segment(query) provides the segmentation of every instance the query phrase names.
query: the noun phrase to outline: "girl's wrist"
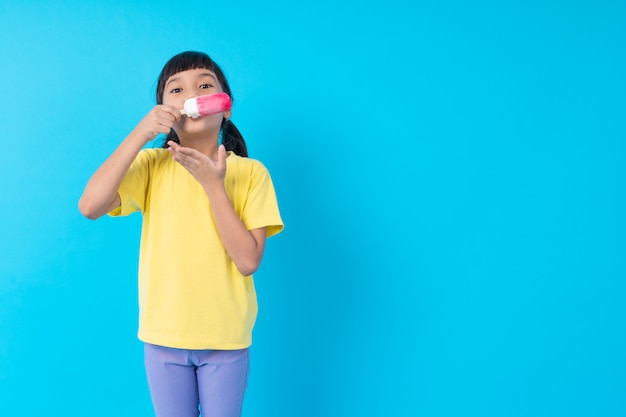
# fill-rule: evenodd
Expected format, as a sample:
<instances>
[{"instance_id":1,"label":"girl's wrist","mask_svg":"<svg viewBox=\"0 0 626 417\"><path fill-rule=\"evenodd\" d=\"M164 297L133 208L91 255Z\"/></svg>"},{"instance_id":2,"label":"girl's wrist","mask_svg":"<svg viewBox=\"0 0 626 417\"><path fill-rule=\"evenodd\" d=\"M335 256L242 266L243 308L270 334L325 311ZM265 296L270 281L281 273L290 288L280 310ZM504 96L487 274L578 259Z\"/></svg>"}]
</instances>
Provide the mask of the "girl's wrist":
<instances>
[{"instance_id":1,"label":"girl's wrist","mask_svg":"<svg viewBox=\"0 0 626 417\"><path fill-rule=\"evenodd\" d=\"M136 127L127 137L127 139L136 142L142 146L144 145L154 138L150 139L149 137L149 133L140 131Z\"/></svg>"},{"instance_id":2,"label":"girl's wrist","mask_svg":"<svg viewBox=\"0 0 626 417\"><path fill-rule=\"evenodd\" d=\"M211 202L216 199L227 195L223 179L218 180L214 180L207 182L203 184L203 188L208 197Z\"/></svg>"}]
</instances>

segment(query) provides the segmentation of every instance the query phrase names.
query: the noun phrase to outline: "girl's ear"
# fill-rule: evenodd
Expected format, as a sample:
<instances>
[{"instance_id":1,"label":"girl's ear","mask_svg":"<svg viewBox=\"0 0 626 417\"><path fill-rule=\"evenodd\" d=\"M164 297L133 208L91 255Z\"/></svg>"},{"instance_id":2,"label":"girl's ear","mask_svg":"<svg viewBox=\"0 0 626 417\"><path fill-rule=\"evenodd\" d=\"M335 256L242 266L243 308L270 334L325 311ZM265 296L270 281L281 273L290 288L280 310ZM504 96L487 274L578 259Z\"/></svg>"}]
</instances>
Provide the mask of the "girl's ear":
<instances>
[{"instance_id":1,"label":"girl's ear","mask_svg":"<svg viewBox=\"0 0 626 417\"><path fill-rule=\"evenodd\" d=\"M230 119L232 115L232 110L228 110L223 113L225 119Z\"/></svg>"}]
</instances>

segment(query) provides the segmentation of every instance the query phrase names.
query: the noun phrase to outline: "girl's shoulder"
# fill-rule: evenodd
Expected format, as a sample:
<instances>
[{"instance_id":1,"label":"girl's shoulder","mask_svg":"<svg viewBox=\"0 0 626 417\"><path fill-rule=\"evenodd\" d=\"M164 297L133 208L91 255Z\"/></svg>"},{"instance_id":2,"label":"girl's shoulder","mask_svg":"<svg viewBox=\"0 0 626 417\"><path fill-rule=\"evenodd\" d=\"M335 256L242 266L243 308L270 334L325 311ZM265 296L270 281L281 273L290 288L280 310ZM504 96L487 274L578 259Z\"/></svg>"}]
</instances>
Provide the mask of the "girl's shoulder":
<instances>
[{"instance_id":1,"label":"girl's shoulder","mask_svg":"<svg viewBox=\"0 0 626 417\"><path fill-rule=\"evenodd\" d=\"M269 171L263 163L256 159L248 157L242 157L230 151L227 160L227 176L242 178L247 178L251 180L271 177Z\"/></svg>"},{"instance_id":2,"label":"girl's shoulder","mask_svg":"<svg viewBox=\"0 0 626 417\"><path fill-rule=\"evenodd\" d=\"M142 157L152 159L158 159L163 157L169 154L168 150L164 148L143 148L139 153Z\"/></svg>"},{"instance_id":3,"label":"girl's shoulder","mask_svg":"<svg viewBox=\"0 0 626 417\"><path fill-rule=\"evenodd\" d=\"M262 162L256 159L248 157L243 157L238 155L231 151L228 151L228 155L227 164L240 167L248 167L251 169L257 169L266 170L266 169Z\"/></svg>"},{"instance_id":4,"label":"girl's shoulder","mask_svg":"<svg viewBox=\"0 0 626 417\"><path fill-rule=\"evenodd\" d=\"M140 161L151 165L155 163L159 163L171 159L171 157L168 150L164 148L143 148L138 154L135 161Z\"/></svg>"}]
</instances>

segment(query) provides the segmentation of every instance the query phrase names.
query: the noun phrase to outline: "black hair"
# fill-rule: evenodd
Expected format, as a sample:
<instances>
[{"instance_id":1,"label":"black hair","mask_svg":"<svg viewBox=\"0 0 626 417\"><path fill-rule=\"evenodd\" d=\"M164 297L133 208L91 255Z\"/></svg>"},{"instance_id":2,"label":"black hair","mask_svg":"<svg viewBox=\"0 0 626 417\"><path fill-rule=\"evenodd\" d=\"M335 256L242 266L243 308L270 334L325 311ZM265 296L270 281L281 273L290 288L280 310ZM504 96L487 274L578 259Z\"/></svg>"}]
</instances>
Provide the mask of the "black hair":
<instances>
[{"instance_id":1,"label":"black hair","mask_svg":"<svg viewBox=\"0 0 626 417\"><path fill-rule=\"evenodd\" d=\"M181 72L194 69L207 69L214 72L224 92L233 99L230 87L220 67L205 53L193 51L186 51L172 57L165 65L161 72L157 83L156 94L156 98L157 104L162 104L165 84L170 77ZM248 157L247 147L241 134L232 121L225 118L221 124L222 143L228 151L231 151L240 156ZM165 139L163 147L168 148L167 144L170 139L179 144L180 142L178 137L173 128Z\"/></svg>"}]
</instances>

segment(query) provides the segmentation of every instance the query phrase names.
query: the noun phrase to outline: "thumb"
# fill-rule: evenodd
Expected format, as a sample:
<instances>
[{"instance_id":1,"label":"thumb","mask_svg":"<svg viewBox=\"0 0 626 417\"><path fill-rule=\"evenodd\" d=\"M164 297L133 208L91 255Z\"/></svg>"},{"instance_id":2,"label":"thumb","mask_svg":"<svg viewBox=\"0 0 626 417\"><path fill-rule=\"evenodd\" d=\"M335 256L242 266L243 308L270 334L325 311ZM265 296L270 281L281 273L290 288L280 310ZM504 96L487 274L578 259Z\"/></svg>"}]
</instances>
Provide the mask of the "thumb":
<instances>
[{"instance_id":1,"label":"thumb","mask_svg":"<svg viewBox=\"0 0 626 417\"><path fill-rule=\"evenodd\" d=\"M221 167L225 167L227 155L225 147L222 143L218 148L218 166Z\"/></svg>"}]
</instances>

